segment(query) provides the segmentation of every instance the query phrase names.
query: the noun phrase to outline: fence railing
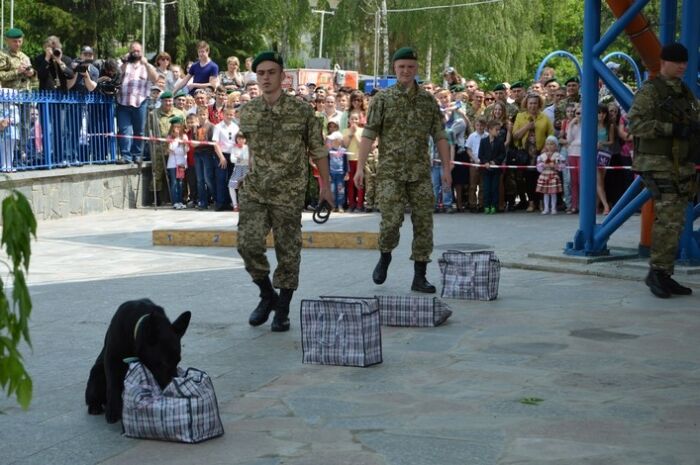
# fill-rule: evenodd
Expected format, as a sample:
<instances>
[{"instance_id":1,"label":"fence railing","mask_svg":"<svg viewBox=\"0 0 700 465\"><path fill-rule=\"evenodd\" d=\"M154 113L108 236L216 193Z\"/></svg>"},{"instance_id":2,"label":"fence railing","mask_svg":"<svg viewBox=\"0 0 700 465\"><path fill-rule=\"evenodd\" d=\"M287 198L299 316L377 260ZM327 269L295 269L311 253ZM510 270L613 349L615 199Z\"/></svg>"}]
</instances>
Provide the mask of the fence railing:
<instances>
[{"instance_id":1,"label":"fence railing","mask_svg":"<svg viewBox=\"0 0 700 465\"><path fill-rule=\"evenodd\" d=\"M115 114L113 98L94 93L87 94L55 91L18 91L11 89L0 89L0 172L32 170L84 165L113 163L116 159L116 141L114 137L92 134L115 134Z\"/></svg>"}]
</instances>

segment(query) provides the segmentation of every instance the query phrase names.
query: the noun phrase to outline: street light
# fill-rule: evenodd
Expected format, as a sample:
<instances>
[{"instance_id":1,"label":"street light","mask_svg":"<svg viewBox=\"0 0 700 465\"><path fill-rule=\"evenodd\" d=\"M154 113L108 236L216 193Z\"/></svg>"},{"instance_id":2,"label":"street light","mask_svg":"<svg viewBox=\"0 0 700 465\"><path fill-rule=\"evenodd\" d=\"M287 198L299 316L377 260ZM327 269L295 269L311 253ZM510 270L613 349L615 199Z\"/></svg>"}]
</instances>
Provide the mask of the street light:
<instances>
[{"instance_id":1,"label":"street light","mask_svg":"<svg viewBox=\"0 0 700 465\"><path fill-rule=\"evenodd\" d=\"M316 9L318 6L318 0L309 0L309 4L312 9L312 13L316 13L321 14L320 34L319 47L319 51L318 58L322 58L323 42L324 27L324 23L325 15L334 15L340 1L341 0L327 0L330 7L331 11L320 10Z\"/></svg>"}]
</instances>

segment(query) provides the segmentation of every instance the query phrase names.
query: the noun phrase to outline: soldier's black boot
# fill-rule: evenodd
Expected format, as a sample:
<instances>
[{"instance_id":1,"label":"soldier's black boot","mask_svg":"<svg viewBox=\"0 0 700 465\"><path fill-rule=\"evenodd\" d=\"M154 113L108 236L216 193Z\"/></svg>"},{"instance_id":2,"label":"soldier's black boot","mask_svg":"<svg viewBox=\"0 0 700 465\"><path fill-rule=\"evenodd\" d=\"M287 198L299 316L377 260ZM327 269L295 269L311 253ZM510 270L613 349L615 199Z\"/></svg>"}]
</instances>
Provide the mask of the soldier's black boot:
<instances>
[{"instance_id":1,"label":"soldier's black boot","mask_svg":"<svg viewBox=\"0 0 700 465\"><path fill-rule=\"evenodd\" d=\"M693 289L683 286L676 281L666 272L662 272L660 277L660 281L665 288L672 294L679 295L691 295Z\"/></svg>"},{"instance_id":2,"label":"soldier's black boot","mask_svg":"<svg viewBox=\"0 0 700 465\"><path fill-rule=\"evenodd\" d=\"M375 284L382 284L386 281L387 275L388 267L391 261L391 252L381 252L380 260L375 267L372 277Z\"/></svg>"},{"instance_id":3,"label":"soldier's black boot","mask_svg":"<svg viewBox=\"0 0 700 465\"><path fill-rule=\"evenodd\" d=\"M275 307L275 314L271 326L271 331L276 332L284 332L290 330L289 308L294 290L292 289L281 289L280 292L279 298Z\"/></svg>"},{"instance_id":4,"label":"soldier's black boot","mask_svg":"<svg viewBox=\"0 0 700 465\"><path fill-rule=\"evenodd\" d=\"M437 288L428 282L426 278L426 274L427 262L422 262L414 261L414 276L411 288L411 290L424 293L435 293Z\"/></svg>"},{"instance_id":5,"label":"soldier's black boot","mask_svg":"<svg viewBox=\"0 0 700 465\"><path fill-rule=\"evenodd\" d=\"M249 317L249 324L252 326L257 326L261 325L267 321L271 313L278 301L279 297L275 291L268 276L263 279L253 281L260 288L260 301L258 305Z\"/></svg>"},{"instance_id":6,"label":"soldier's black boot","mask_svg":"<svg viewBox=\"0 0 700 465\"><path fill-rule=\"evenodd\" d=\"M645 284L649 287L652 293L656 296L660 298L669 298L671 294L670 290L665 287L662 281L662 275L666 273L660 270L650 269L648 274L645 280Z\"/></svg>"}]
</instances>

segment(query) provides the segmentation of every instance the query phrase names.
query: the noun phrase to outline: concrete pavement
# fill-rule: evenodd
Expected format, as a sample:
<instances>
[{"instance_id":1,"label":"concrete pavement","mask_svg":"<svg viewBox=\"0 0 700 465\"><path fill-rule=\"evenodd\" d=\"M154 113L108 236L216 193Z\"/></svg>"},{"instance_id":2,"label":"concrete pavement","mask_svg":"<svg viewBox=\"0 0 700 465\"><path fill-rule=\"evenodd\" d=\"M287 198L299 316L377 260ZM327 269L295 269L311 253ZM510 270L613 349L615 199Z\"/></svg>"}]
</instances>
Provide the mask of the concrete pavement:
<instances>
[{"instance_id":1,"label":"concrete pavement","mask_svg":"<svg viewBox=\"0 0 700 465\"><path fill-rule=\"evenodd\" d=\"M384 363L367 369L302 365L298 316L292 320L292 331L273 335L267 326L250 329L246 320L258 297L237 253L229 248L155 247L150 244L152 229L209 227L234 228L236 217L231 213L139 209L85 217L40 222L29 278L34 305L31 323L33 351L25 350L25 360L36 386L30 411L23 412L9 399L0 399L0 464L166 464L327 465L342 464L393 465L452 464L700 465L700 315L698 296L655 299L638 280L646 271L642 260L588 264L581 260L562 260L559 251L576 230L577 217L517 213L491 216L466 214L436 216L434 260L444 249L494 248L504 264L498 301L489 302L449 301L455 314L440 328L382 328ZM87 415L82 396L89 369L100 348L109 319L121 301L147 296L165 307L171 318L187 309L195 313L183 343L183 365L204 369L213 377L226 433L223 437L194 446L124 438L120 427ZM327 294L360 295L408 293L412 274L410 255L410 222L407 217L385 286L375 286L369 277L378 255L372 250L304 249L302 255L301 285L292 303L297 315L299 300ZM377 231L378 214L334 215L325 226L314 225L306 214L303 230L346 231ZM633 218L609 241L611 246L629 249L638 245L638 219ZM700 276L682 269L678 279L700 290ZM429 280L438 283L438 269L435 261L429 267ZM530 396L543 399L537 406L520 402Z\"/></svg>"}]
</instances>

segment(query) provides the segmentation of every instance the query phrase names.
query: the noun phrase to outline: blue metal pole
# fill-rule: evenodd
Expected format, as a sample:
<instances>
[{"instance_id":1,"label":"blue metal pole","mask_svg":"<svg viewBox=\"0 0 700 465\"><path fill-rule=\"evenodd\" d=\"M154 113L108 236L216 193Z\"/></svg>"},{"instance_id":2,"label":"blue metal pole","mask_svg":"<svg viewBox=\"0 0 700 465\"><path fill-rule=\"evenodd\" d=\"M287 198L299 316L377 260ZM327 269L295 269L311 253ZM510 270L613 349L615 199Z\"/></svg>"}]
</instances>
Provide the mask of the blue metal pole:
<instances>
[{"instance_id":1,"label":"blue metal pole","mask_svg":"<svg viewBox=\"0 0 700 465\"><path fill-rule=\"evenodd\" d=\"M633 96L631 92L607 66L599 59L595 58L593 61L593 65L595 69L599 74L601 78L608 88L626 111L630 108L633 100Z\"/></svg>"},{"instance_id":2,"label":"blue metal pole","mask_svg":"<svg viewBox=\"0 0 700 465\"><path fill-rule=\"evenodd\" d=\"M595 244L598 249L606 249L607 241L612 234L636 212L651 198L651 194L648 189L644 189L627 205L617 214L599 228L595 234Z\"/></svg>"},{"instance_id":3,"label":"blue metal pole","mask_svg":"<svg viewBox=\"0 0 700 465\"><path fill-rule=\"evenodd\" d=\"M535 78L536 81L540 79L541 74L546 64L553 58L558 56L562 56L567 58L575 64L579 77L582 73L581 64L575 56L569 52L561 50L557 50L547 55L540 63L536 71Z\"/></svg>"},{"instance_id":4,"label":"blue metal pole","mask_svg":"<svg viewBox=\"0 0 700 465\"><path fill-rule=\"evenodd\" d=\"M689 51L689 55L688 64L684 80L697 97L700 95L700 89L697 82L699 61L698 52L698 48L700 44L700 2L697 0L684 0L682 7L681 42L686 46Z\"/></svg>"},{"instance_id":5,"label":"blue metal pole","mask_svg":"<svg viewBox=\"0 0 700 465\"><path fill-rule=\"evenodd\" d=\"M638 175L624 193L615 204L608 215L600 226L604 226L608 223L619 214L619 213L631 200L635 198L644 187L641 177Z\"/></svg>"},{"instance_id":6,"label":"blue metal pole","mask_svg":"<svg viewBox=\"0 0 700 465\"><path fill-rule=\"evenodd\" d=\"M688 203L686 211L685 226L680 238L679 249L679 255L678 259L685 261L696 261L700 260L700 248L694 234L693 227L693 223L695 216L694 207L692 203Z\"/></svg>"},{"instance_id":7,"label":"blue metal pole","mask_svg":"<svg viewBox=\"0 0 700 465\"><path fill-rule=\"evenodd\" d=\"M674 42L677 17L677 0L666 0L661 2L660 9L660 28L659 39L662 45Z\"/></svg>"},{"instance_id":8,"label":"blue metal pole","mask_svg":"<svg viewBox=\"0 0 700 465\"><path fill-rule=\"evenodd\" d=\"M581 186L579 227L582 233L583 245L583 252L587 255L593 255L602 251L594 250L594 236L596 221L596 188L597 120L598 75L593 64L596 57L594 49L600 37L600 24L601 0L587 0L584 5L583 69L587 71L583 75L581 90L582 90L582 126L581 130L582 150L580 165L580 182Z\"/></svg>"},{"instance_id":9,"label":"blue metal pole","mask_svg":"<svg viewBox=\"0 0 700 465\"><path fill-rule=\"evenodd\" d=\"M605 56L602 60L605 64L614 57L619 57L623 59L629 63L633 69L637 86L637 88L641 88L643 82L641 73L639 68L637 64L634 59L624 52L617 51L609 54ZM625 109L628 110L628 108Z\"/></svg>"}]
</instances>

